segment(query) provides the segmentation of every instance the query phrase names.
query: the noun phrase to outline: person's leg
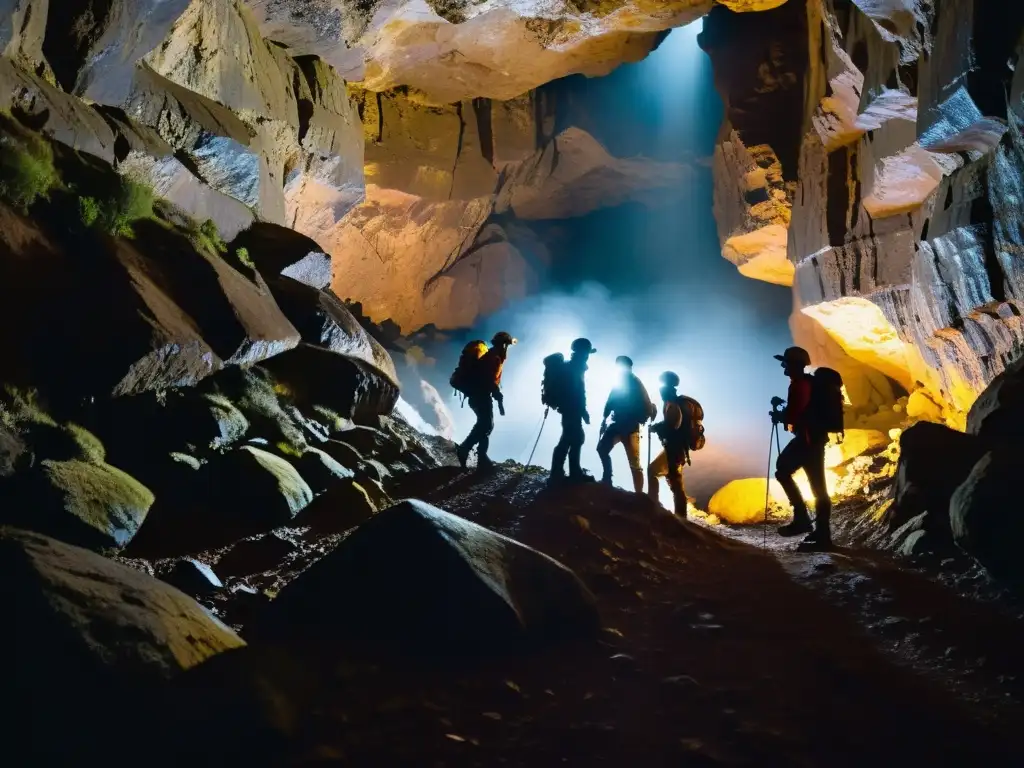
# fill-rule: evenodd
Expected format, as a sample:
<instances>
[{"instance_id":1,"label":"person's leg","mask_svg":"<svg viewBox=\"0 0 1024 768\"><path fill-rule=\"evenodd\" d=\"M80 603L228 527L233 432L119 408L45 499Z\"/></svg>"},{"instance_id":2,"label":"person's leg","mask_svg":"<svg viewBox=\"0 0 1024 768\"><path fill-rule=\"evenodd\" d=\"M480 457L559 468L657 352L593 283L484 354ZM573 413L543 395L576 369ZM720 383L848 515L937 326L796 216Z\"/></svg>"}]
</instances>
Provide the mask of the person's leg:
<instances>
[{"instance_id":1,"label":"person's leg","mask_svg":"<svg viewBox=\"0 0 1024 768\"><path fill-rule=\"evenodd\" d=\"M565 473L565 462L569 451L570 441L571 420L567 416L563 414L561 418L561 433L560 438L554 449L553 454L551 470L551 475L553 478L564 477Z\"/></svg>"},{"instance_id":2,"label":"person's leg","mask_svg":"<svg viewBox=\"0 0 1024 768\"><path fill-rule=\"evenodd\" d=\"M827 545L831 543L830 523L831 503L827 486L824 462L826 442L819 441L812 444L809 448L804 466L810 486L815 498L815 515L813 539L820 544Z\"/></svg>"},{"instance_id":3,"label":"person's leg","mask_svg":"<svg viewBox=\"0 0 1024 768\"><path fill-rule=\"evenodd\" d=\"M668 474L668 459L666 451L663 449L655 457L648 467L648 496L657 502L659 496L658 479Z\"/></svg>"},{"instance_id":4,"label":"person's leg","mask_svg":"<svg viewBox=\"0 0 1024 768\"><path fill-rule=\"evenodd\" d=\"M477 404L474 399L470 399L469 404L470 408L473 412L476 419L474 425L465 439L457 448L457 456L462 467L466 467L468 457L474 446L478 444L480 436L480 426L481 418L477 408Z\"/></svg>"},{"instance_id":5,"label":"person's leg","mask_svg":"<svg viewBox=\"0 0 1024 768\"><path fill-rule=\"evenodd\" d=\"M477 447L477 465L483 467L492 464L488 455L489 439L494 427L494 402L489 396L486 401L481 401L475 409L478 418L477 425L479 432Z\"/></svg>"},{"instance_id":6,"label":"person's leg","mask_svg":"<svg viewBox=\"0 0 1024 768\"><path fill-rule=\"evenodd\" d=\"M583 423L581 417L576 417L573 421L569 434L570 440L568 455L570 476L579 478L583 476L583 472L581 464L581 453L585 438Z\"/></svg>"},{"instance_id":7,"label":"person's leg","mask_svg":"<svg viewBox=\"0 0 1024 768\"><path fill-rule=\"evenodd\" d=\"M628 465L630 469L633 482L634 492L639 493L643 492L644 475L640 465L640 431L637 429L622 437L622 443L626 452Z\"/></svg>"},{"instance_id":8,"label":"person's leg","mask_svg":"<svg viewBox=\"0 0 1024 768\"><path fill-rule=\"evenodd\" d=\"M667 464L667 481L673 496L674 514L685 517L688 511L687 498L685 492L682 473L684 460L680 452L674 450L666 452Z\"/></svg>"},{"instance_id":9,"label":"person's leg","mask_svg":"<svg viewBox=\"0 0 1024 768\"><path fill-rule=\"evenodd\" d=\"M776 470L775 477L784 490L793 510L793 519L791 523L781 526L778 530L779 534L785 536L794 536L809 532L812 528L806 505L793 477L796 471L801 469L806 460L808 445L802 437L798 436L793 438L781 452L776 462Z\"/></svg>"},{"instance_id":10,"label":"person's leg","mask_svg":"<svg viewBox=\"0 0 1024 768\"><path fill-rule=\"evenodd\" d=\"M615 429L615 425L611 424L606 430L599 441L596 449L602 465L602 483L612 484L612 464L610 454L613 448L618 441L618 435Z\"/></svg>"}]
</instances>

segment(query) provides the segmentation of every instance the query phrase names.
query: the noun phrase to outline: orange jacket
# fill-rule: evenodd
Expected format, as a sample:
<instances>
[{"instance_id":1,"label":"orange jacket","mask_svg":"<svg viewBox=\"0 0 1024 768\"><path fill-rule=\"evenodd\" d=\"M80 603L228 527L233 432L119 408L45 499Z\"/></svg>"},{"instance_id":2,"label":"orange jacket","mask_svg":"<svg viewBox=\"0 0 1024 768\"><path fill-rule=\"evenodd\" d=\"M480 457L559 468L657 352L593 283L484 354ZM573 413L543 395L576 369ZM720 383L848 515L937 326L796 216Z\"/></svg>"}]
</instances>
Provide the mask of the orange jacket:
<instances>
[{"instance_id":1,"label":"orange jacket","mask_svg":"<svg viewBox=\"0 0 1024 768\"><path fill-rule=\"evenodd\" d=\"M491 347L480 359L479 364L480 382L488 386L488 393L494 395L500 391L501 380L505 358L505 354L497 347Z\"/></svg>"}]
</instances>

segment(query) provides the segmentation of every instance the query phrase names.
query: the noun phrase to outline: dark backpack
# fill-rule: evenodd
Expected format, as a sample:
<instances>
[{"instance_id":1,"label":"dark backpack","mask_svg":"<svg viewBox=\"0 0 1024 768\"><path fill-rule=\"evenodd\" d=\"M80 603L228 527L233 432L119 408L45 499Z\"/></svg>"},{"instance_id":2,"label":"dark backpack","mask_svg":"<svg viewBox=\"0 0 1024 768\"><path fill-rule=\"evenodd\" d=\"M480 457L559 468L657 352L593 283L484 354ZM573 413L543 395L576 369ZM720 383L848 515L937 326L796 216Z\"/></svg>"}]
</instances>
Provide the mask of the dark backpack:
<instances>
[{"instance_id":1,"label":"dark backpack","mask_svg":"<svg viewBox=\"0 0 1024 768\"><path fill-rule=\"evenodd\" d=\"M541 397L542 404L558 412L567 405L568 385L568 364L563 354L555 353L543 359L544 368Z\"/></svg>"},{"instance_id":2,"label":"dark backpack","mask_svg":"<svg viewBox=\"0 0 1024 768\"><path fill-rule=\"evenodd\" d=\"M454 391L468 397L480 391L483 385L479 363L483 356L489 349L483 340L472 340L463 349L458 364L450 379L450 384Z\"/></svg>"},{"instance_id":3,"label":"dark backpack","mask_svg":"<svg viewBox=\"0 0 1024 768\"><path fill-rule=\"evenodd\" d=\"M817 367L811 378L811 396L808 411L808 427L813 435L844 434L844 406L843 383L841 375L833 369L825 367Z\"/></svg>"},{"instance_id":4,"label":"dark backpack","mask_svg":"<svg viewBox=\"0 0 1024 768\"><path fill-rule=\"evenodd\" d=\"M676 402L682 410L683 420L680 430L683 434L687 454L691 451L699 451L706 445L705 430L703 425L704 411L699 402L694 399L684 395L676 397Z\"/></svg>"}]
</instances>

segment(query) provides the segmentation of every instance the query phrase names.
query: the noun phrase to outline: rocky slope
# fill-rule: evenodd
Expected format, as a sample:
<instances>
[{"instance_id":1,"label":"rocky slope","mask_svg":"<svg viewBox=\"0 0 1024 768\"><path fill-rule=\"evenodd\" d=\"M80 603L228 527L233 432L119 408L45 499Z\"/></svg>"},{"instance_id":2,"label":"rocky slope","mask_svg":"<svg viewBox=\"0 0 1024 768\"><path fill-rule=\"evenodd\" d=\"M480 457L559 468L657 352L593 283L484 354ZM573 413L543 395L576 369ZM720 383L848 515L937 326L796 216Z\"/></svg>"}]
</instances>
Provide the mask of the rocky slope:
<instances>
[{"instance_id":1,"label":"rocky slope","mask_svg":"<svg viewBox=\"0 0 1024 768\"><path fill-rule=\"evenodd\" d=\"M962 429L971 402L1017 353L1024 332L1020 320L1019 215L1014 204L1022 172L1020 123L1024 110L1017 67L1024 16L1016 4L791 0L779 9L744 17L718 7L707 17L701 43L713 58L719 86L729 105L716 156L716 207L725 255L750 276L794 286L793 335L811 349L814 362L831 362L864 384L879 374L942 405L946 421Z\"/></svg>"}]
</instances>

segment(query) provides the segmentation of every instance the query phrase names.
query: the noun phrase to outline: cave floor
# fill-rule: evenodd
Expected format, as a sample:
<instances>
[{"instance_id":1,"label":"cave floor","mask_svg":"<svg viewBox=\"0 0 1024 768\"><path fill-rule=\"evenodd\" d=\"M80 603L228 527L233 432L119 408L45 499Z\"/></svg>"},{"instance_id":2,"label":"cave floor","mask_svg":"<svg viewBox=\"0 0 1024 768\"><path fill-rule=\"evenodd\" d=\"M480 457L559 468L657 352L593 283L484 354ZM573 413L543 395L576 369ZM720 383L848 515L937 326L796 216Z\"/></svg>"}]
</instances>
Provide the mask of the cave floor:
<instances>
[{"instance_id":1,"label":"cave floor","mask_svg":"<svg viewBox=\"0 0 1024 768\"><path fill-rule=\"evenodd\" d=\"M869 765L1022 765L1024 753L1019 740L1022 623L993 606L958 597L945 586L868 553L805 555L754 546L656 512L644 498L594 485L561 490L545 490L546 475L504 466L484 477L448 468L411 475L398 491L439 505L538 548L572 566L597 595L606 628L599 643L450 670L366 669L321 674L317 693L298 718L281 765L638 765L864 766Z\"/></svg>"}]
</instances>

